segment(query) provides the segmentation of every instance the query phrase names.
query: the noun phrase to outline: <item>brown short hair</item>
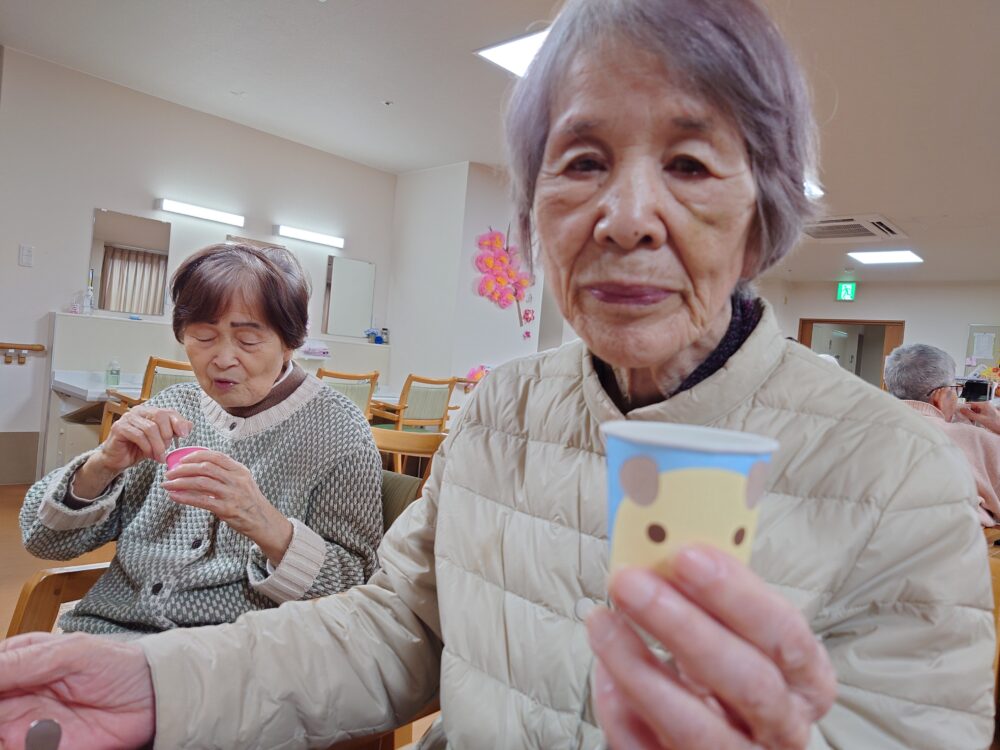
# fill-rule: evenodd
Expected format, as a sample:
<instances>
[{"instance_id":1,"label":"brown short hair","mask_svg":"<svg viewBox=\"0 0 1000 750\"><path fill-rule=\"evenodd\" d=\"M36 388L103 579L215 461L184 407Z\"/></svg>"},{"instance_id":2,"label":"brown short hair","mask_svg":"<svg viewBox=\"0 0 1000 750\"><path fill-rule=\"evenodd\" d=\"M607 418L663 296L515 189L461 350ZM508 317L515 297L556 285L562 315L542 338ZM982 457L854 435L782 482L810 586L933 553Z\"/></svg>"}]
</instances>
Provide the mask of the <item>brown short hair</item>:
<instances>
[{"instance_id":1,"label":"brown short hair","mask_svg":"<svg viewBox=\"0 0 1000 750\"><path fill-rule=\"evenodd\" d=\"M182 341L183 331L189 324L213 322L218 319L230 305L235 295L239 294L261 311L267 324L278 333L285 347L296 350L304 343L307 331L310 285L297 259L287 250L274 247L259 248L241 244L216 244L199 250L183 262L174 274L171 283L171 293L173 304L173 329L178 342Z\"/></svg>"}]
</instances>

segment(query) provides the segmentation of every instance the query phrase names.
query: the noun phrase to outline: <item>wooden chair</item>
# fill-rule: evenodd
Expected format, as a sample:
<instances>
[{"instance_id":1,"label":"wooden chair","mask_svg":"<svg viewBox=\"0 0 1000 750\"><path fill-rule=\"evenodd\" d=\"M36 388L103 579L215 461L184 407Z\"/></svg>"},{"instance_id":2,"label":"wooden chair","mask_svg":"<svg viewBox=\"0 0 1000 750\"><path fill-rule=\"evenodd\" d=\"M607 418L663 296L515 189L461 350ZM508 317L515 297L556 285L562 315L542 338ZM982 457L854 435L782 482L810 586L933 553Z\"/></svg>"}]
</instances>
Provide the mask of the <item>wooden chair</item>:
<instances>
[{"instance_id":1,"label":"wooden chair","mask_svg":"<svg viewBox=\"0 0 1000 750\"><path fill-rule=\"evenodd\" d=\"M449 411L450 400L458 378L436 379L426 378L410 374L405 381L398 403L394 403L377 400L372 401L372 415L386 420L386 424L375 424L376 428L402 431L428 431L445 432Z\"/></svg>"},{"instance_id":2,"label":"wooden chair","mask_svg":"<svg viewBox=\"0 0 1000 750\"><path fill-rule=\"evenodd\" d=\"M393 471L399 474L403 474L403 456L412 456L427 459L425 468L420 477L424 483L430 472L431 460L446 435L439 432L406 432L390 429L379 429L373 425L372 433L376 444L380 452L392 454L393 458Z\"/></svg>"},{"instance_id":3,"label":"wooden chair","mask_svg":"<svg viewBox=\"0 0 1000 750\"><path fill-rule=\"evenodd\" d=\"M110 432L113 422L132 408L145 402L167 387L182 382L189 382L195 380L192 369L190 363L151 356L147 364L140 392L139 398L134 398L110 388L107 392L109 399L105 402L100 431L100 442L104 441Z\"/></svg>"},{"instance_id":4,"label":"wooden chair","mask_svg":"<svg viewBox=\"0 0 1000 750\"><path fill-rule=\"evenodd\" d=\"M327 385L346 396L359 407L370 422L372 418L372 398L376 388L380 372L376 371L359 374L336 372L320 368L315 376L321 380L328 379Z\"/></svg>"},{"instance_id":5,"label":"wooden chair","mask_svg":"<svg viewBox=\"0 0 1000 750\"><path fill-rule=\"evenodd\" d=\"M61 605L81 599L108 567L108 563L46 569L38 572L24 584L7 632L7 638L29 632L51 632L56 623Z\"/></svg>"}]
</instances>

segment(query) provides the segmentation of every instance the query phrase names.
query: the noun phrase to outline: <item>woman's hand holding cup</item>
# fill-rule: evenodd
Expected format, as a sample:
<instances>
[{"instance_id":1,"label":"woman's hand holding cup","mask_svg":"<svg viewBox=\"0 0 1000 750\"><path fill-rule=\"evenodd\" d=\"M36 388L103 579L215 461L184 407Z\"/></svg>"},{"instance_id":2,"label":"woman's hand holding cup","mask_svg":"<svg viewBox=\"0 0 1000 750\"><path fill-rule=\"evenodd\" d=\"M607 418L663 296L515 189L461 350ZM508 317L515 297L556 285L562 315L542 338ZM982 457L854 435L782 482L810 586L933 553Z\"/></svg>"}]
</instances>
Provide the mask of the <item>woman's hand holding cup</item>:
<instances>
[{"instance_id":1,"label":"woman's hand holding cup","mask_svg":"<svg viewBox=\"0 0 1000 750\"><path fill-rule=\"evenodd\" d=\"M801 750L808 745L812 724L831 708L837 684L829 658L800 611L774 591L748 567L760 501L766 493L770 461L780 445L766 437L688 425L620 421L603 424L608 460L608 497L611 577L608 592L616 611L600 608L588 618L587 626L596 661L594 680L596 713L613 748L692 750ZM673 657L667 662L639 636L643 631Z\"/></svg>"},{"instance_id":2,"label":"woman's hand holding cup","mask_svg":"<svg viewBox=\"0 0 1000 750\"><path fill-rule=\"evenodd\" d=\"M799 611L732 556L704 544L684 548L675 555L665 574L639 568L623 568L613 575L609 591L618 610L597 609L587 621L590 641L597 660L594 681L596 711L612 748L694 750L699 749L798 750L807 747L812 726L831 706L836 694L836 678L826 652ZM637 627L659 642L673 657L665 664L640 638Z\"/></svg>"},{"instance_id":3,"label":"woman's hand holding cup","mask_svg":"<svg viewBox=\"0 0 1000 750\"><path fill-rule=\"evenodd\" d=\"M111 481L132 466L143 460L149 459L164 463L171 442L174 438L187 436L193 427L192 423L174 410L141 406L130 410L114 423L108 437L77 472L73 481L73 492L78 498L89 499L99 496Z\"/></svg>"}]
</instances>

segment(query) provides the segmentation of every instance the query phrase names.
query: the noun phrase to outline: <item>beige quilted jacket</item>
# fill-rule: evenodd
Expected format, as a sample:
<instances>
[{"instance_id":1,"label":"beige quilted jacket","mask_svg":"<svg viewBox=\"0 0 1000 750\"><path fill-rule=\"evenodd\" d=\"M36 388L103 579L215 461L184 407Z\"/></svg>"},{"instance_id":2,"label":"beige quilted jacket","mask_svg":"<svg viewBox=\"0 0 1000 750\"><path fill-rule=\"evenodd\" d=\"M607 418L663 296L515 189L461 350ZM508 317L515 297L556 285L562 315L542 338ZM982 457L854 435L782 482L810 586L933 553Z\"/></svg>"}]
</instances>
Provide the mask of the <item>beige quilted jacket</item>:
<instances>
[{"instance_id":1,"label":"beige quilted jacket","mask_svg":"<svg viewBox=\"0 0 1000 750\"><path fill-rule=\"evenodd\" d=\"M380 547L381 569L368 584L345 594L246 615L233 625L157 635L143 640L157 692L157 748L310 748L403 722L440 690L445 735L434 747L505 749L596 748L604 744L589 707L588 677L592 662L582 620L595 603L605 600L606 538L603 446L597 426L622 416L603 391L588 354L580 342L499 368L484 381L437 459L424 496L393 526ZM988 567L971 478L960 454L941 432L894 399L782 338L769 308L755 331L721 371L669 401L630 412L627 418L711 425L773 436L780 441L753 551L752 568L799 608L828 649L840 678L836 707L814 728L810 748L983 750L992 736L992 662L994 644Z\"/></svg>"}]
</instances>

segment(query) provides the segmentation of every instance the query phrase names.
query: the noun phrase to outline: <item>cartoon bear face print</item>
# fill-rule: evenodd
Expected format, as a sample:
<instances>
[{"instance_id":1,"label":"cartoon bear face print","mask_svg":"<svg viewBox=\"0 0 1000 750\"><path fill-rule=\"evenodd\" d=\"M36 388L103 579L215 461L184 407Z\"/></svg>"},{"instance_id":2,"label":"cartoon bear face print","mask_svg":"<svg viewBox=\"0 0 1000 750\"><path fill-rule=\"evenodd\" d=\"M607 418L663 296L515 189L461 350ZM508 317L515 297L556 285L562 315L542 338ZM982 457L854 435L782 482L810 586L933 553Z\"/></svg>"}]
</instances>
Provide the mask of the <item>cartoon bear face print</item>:
<instances>
[{"instance_id":1,"label":"cartoon bear face print","mask_svg":"<svg viewBox=\"0 0 1000 750\"><path fill-rule=\"evenodd\" d=\"M619 477L624 494L614 522L611 551L611 570L623 566L639 566L662 569L666 561L681 545L696 542L709 543L733 555L745 563L749 560L756 525L757 505L764 492L768 469L767 463L758 460L747 474L720 468L688 468L660 472L653 458L638 456L628 459L622 466Z\"/></svg>"}]
</instances>

